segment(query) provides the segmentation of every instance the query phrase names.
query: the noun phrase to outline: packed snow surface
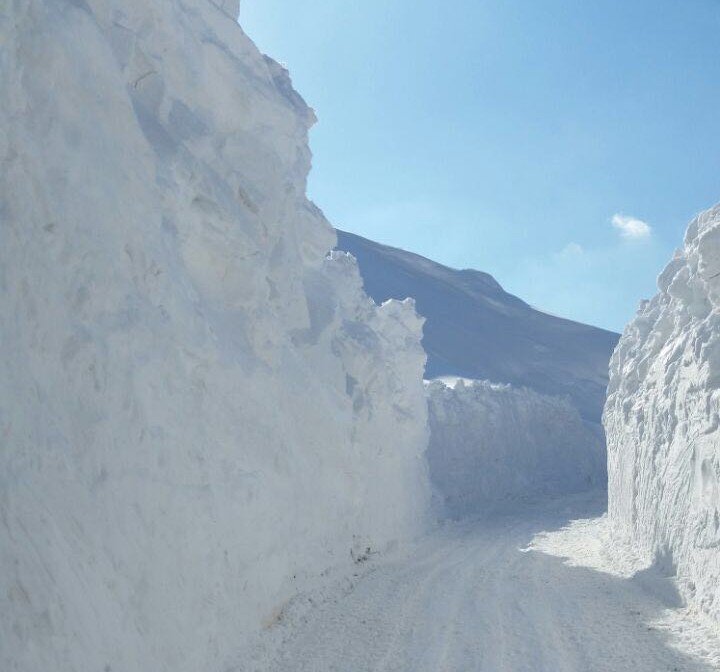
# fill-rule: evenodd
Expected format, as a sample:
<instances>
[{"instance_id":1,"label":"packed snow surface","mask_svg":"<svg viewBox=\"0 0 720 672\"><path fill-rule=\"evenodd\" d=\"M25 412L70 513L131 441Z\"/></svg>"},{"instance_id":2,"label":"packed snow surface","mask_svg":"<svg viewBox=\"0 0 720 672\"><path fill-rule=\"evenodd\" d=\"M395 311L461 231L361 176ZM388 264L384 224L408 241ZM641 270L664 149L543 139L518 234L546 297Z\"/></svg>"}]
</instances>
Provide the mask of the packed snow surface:
<instances>
[{"instance_id":1,"label":"packed snow surface","mask_svg":"<svg viewBox=\"0 0 720 672\"><path fill-rule=\"evenodd\" d=\"M689 659L705 664L700 669L720 669L720 630L711 618L684 604L675 577L637 554L637 548L631 543L620 543L613 536L607 514L572 520L559 529L549 529L537 534L527 548L549 555L562 558L566 565L576 568L586 568L628 581L631 589L638 587L642 589L642 593L653 595L664 608L648 611L643 599L631 606L632 613L642 615L649 630L663 632L668 646L677 651L688 655ZM577 505L584 499L591 503L592 494L576 497L570 509L581 510ZM688 668L683 666L671 668L683 671ZM697 665L689 665L689 669L697 669Z\"/></svg>"},{"instance_id":2,"label":"packed snow surface","mask_svg":"<svg viewBox=\"0 0 720 672\"><path fill-rule=\"evenodd\" d=\"M672 581L651 571L632 578L567 561L579 551L574 535L559 534L572 518L595 516L604 509L604 492L597 496L536 502L531 507L442 527L406 551L381 558L372 558L358 567L357 577L340 582L333 591L298 597L290 603L237 672L682 672L708 672L714 668L712 652L693 646L694 656L683 645L682 620L671 620L680 610Z\"/></svg>"},{"instance_id":3,"label":"packed snow surface","mask_svg":"<svg viewBox=\"0 0 720 672\"><path fill-rule=\"evenodd\" d=\"M608 439L609 499L610 524L615 543L632 543L639 554L665 571L677 575L681 589L690 606L720 620L720 206L701 214L689 225L683 246L658 279L659 294L641 306L636 318L627 326L611 362L609 394L604 419Z\"/></svg>"},{"instance_id":4,"label":"packed snow surface","mask_svg":"<svg viewBox=\"0 0 720 672\"><path fill-rule=\"evenodd\" d=\"M430 494L423 455L427 440L420 322L411 302L376 305L366 296L353 258L333 252L335 233L304 192L311 159L306 137L314 118L280 65L261 55L235 22L238 0L14 0L0 3L0 669L4 671L214 671L229 669L246 636L272 621L286 600L327 571L421 531Z\"/></svg>"},{"instance_id":5,"label":"packed snow surface","mask_svg":"<svg viewBox=\"0 0 720 672\"><path fill-rule=\"evenodd\" d=\"M357 258L366 290L379 304L390 298L403 299L409 296L416 300L418 313L426 318L423 341L428 357L426 377L432 379L447 376L486 380L529 388L548 396L568 396L584 420L600 424L608 378L608 362L618 339L617 334L543 313L505 291L491 275L473 270L455 270L406 251L382 245L350 233L338 231L338 248L352 253Z\"/></svg>"},{"instance_id":6,"label":"packed snow surface","mask_svg":"<svg viewBox=\"0 0 720 672\"><path fill-rule=\"evenodd\" d=\"M475 514L506 500L554 494L579 492L604 486L606 482L605 452L602 438L594 427L582 421L576 408L566 399L541 395L531 390L479 381L458 380L452 385L438 380L428 384L430 440L427 456L432 484L445 514L457 518Z\"/></svg>"}]
</instances>

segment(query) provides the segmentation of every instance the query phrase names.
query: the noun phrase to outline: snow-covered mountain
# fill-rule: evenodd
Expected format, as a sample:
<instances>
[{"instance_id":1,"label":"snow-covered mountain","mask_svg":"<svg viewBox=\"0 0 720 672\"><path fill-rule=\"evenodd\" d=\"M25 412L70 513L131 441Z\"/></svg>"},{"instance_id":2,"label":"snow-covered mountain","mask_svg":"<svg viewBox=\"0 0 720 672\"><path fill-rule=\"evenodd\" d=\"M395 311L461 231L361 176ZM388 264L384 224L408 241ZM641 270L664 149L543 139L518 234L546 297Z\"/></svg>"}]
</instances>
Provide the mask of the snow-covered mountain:
<instances>
[{"instance_id":1,"label":"snow-covered mountain","mask_svg":"<svg viewBox=\"0 0 720 672\"><path fill-rule=\"evenodd\" d=\"M456 376L528 387L544 395L569 396L583 418L594 423L600 422L608 378L608 362L618 339L618 334L543 313L505 291L492 276L480 271L451 269L415 254L379 244L350 233L338 231L338 248L350 252L357 258L366 291L378 304L389 298L414 297L419 315L426 317L423 344L428 356L426 378Z\"/></svg>"},{"instance_id":2,"label":"snow-covered mountain","mask_svg":"<svg viewBox=\"0 0 720 672\"><path fill-rule=\"evenodd\" d=\"M682 592L691 605L720 620L720 205L698 216L688 227L683 247L658 278L659 293L650 301L642 304L636 317L627 327L612 359L609 392L604 418L608 441L609 513L615 542L629 544L648 562L655 562L663 571L677 576Z\"/></svg>"},{"instance_id":3,"label":"snow-covered mountain","mask_svg":"<svg viewBox=\"0 0 720 672\"><path fill-rule=\"evenodd\" d=\"M423 453L427 444L421 323L410 302L376 306L363 292L355 263L347 254L326 255L335 244L334 231L304 193L311 158L306 135L315 118L280 65L262 55L236 24L237 0L14 0L0 5L0 670L108 670L195 672L239 669L237 656L247 635L279 619L286 600L334 567L351 568L356 557L422 530L429 494Z\"/></svg>"}]
</instances>

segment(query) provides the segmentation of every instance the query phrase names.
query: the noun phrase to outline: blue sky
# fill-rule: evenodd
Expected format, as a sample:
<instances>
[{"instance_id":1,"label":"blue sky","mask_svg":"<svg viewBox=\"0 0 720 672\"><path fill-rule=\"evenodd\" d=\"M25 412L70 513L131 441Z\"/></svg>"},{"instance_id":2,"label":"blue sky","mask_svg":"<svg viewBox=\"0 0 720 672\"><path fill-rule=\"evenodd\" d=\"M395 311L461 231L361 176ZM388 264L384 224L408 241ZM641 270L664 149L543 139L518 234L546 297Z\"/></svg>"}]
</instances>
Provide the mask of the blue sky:
<instances>
[{"instance_id":1,"label":"blue sky","mask_svg":"<svg viewBox=\"0 0 720 672\"><path fill-rule=\"evenodd\" d=\"M424 255L454 267L472 267L492 273L505 288L543 310L620 331L632 316L639 300L653 295L656 277L681 241L688 219L720 199L720 0L579 2L575 0L362 0L242 0L240 23L263 51L289 66L295 85L321 119L310 135L314 158L309 194L336 226Z\"/></svg>"}]
</instances>

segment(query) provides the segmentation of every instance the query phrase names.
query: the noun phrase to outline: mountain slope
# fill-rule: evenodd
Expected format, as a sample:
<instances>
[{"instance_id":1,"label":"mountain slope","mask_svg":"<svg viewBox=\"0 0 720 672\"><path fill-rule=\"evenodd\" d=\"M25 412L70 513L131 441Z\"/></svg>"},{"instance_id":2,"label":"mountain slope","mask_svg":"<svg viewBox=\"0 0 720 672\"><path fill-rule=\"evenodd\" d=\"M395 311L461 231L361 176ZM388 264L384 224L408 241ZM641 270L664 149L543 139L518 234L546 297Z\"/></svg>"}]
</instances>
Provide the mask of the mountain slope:
<instances>
[{"instance_id":1,"label":"mountain slope","mask_svg":"<svg viewBox=\"0 0 720 672\"><path fill-rule=\"evenodd\" d=\"M426 377L459 376L529 387L543 394L569 396L585 420L600 423L608 377L608 363L619 336L612 332L560 318L539 311L504 290L491 275L473 270L454 270L415 254L379 244L350 233L338 231L338 249L350 252L357 258L367 292L378 304L390 298L414 297L418 314L426 318L423 343L428 356Z\"/></svg>"}]
</instances>

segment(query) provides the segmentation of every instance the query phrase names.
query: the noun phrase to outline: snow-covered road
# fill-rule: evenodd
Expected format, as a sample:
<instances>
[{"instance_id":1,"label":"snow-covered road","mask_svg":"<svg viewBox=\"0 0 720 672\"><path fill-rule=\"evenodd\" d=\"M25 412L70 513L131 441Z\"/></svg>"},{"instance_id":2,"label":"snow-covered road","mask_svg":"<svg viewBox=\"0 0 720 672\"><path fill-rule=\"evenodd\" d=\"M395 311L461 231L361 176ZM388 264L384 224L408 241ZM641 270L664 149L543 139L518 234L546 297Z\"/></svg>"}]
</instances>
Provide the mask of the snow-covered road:
<instances>
[{"instance_id":1,"label":"snow-covered road","mask_svg":"<svg viewBox=\"0 0 720 672\"><path fill-rule=\"evenodd\" d=\"M600 501L575 498L477 522L447 525L415 546L411 552L377 562L353 583L328 594L310 608L306 597L297 601L265 635L264 652L240 668L271 672L522 672L659 672L670 671L697 672L714 668L670 646L670 632L655 625L662 614L678 606L672 582L649 574L629 580L590 569L570 566L561 558L526 548L537 533L559 529L571 519L599 514Z\"/></svg>"}]
</instances>

